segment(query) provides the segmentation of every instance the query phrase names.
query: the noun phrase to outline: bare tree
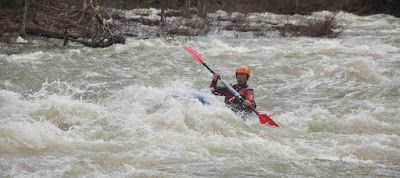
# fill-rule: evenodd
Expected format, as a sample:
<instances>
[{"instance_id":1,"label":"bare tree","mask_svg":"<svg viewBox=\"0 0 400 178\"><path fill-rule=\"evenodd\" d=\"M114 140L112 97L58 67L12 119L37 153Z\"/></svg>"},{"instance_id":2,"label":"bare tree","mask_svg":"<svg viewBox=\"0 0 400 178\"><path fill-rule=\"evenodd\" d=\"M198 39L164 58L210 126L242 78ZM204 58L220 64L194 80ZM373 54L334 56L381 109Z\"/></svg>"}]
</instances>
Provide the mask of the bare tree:
<instances>
[{"instance_id":1,"label":"bare tree","mask_svg":"<svg viewBox=\"0 0 400 178\"><path fill-rule=\"evenodd\" d=\"M197 0L197 14L200 18L202 15L202 5L201 0Z\"/></svg>"},{"instance_id":2,"label":"bare tree","mask_svg":"<svg viewBox=\"0 0 400 178\"><path fill-rule=\"evenodd\" d=\"M190 3L191 5L191 0L185 0L184 15L185 17L189 17L190 15L190 5L191 7Z\"/></svg>"},{"instance_id":3,"label":"bare tree","mask_svg":"<svg viewBox=\"0 0 400 178\"><path fill-rule=\"evenodd\" d=\"M24 2L23 0L24 4L21 10L21 22L19 30L19 35L24 38L25 37L25 33L26 19L27 9L29 4L28 0L24 0Z\"/></svg>"},{"instance_id":4,"label":"bare tree","mask_svg":"<svg viewBox=\"0 0 400 178\"><path fill-rule=\"evenodd\" d=\"M36 0L32 0L37 8L36 17L32 21L37 24L37 26L31 27L26 27L27 33L57 38L64 39L64 45L68 45L68 40L78 41L87 46L94 47L104 47L109 46L115 43L125 43L125 38L120 31L118 26L112 22L113 19L108 14L103 12L99 6L92 0L76 0L64 1Z\"/></svg>"},{"instance_id":5,"label":"bare tree","mask_svg":"<svg viewBox=\"0 0 400 178\"><path fill-rule=\"evenodd\" d=\"M208 9L210 2L209 0L197 0L197 15L200 17L204 17L202 18L206 17L207 13L208 13Z\"/></svg>"},{"instance_id":6,"label":"bare tree","mask_svg":"<svg viewBox=\"0 0 400 178\"><path fill-rule=\"evenodd\" d=\"M161 0L161 24L160 22L161 26L161 29L163 29L163 27L165 24L165 16L166 4L166 0Z\"/></svg>"}]
</instances>

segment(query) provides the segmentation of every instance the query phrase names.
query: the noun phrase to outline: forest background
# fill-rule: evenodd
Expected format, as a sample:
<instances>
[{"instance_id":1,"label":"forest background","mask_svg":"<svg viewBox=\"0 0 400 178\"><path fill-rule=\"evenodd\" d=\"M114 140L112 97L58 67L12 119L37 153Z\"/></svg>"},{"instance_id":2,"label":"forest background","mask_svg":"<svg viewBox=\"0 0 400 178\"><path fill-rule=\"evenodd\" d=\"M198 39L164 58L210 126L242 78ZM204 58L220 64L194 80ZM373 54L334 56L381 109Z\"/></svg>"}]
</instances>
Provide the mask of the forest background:
<instances>
[{"instance_id":1,"label":"forest background","mask_svg":"<svg viewBox=\"0 0 400 178\"><path fill-rule=\"evenodd\" d=\"M200 28L205 29L209 26L207 14L220 10L228 12L238 12L245 14L256 12L269 12L277 14L300 14L305 15L324 10L334 12L343 11L359 15L382 14L389 14L400 18L400 1L396 0L117 0L113 1L107 0L0 0L0 41L10 44L14 43L17 36L36 35L64 40L64 46L68 46L68 41L76 41L91 47L105 47L117 43L125 43L125 36L135 36L135 34L121 32L121 23L117 24L113 20L125 21L120 15L107 13L107 9L121 9L125 10L141 8L152 8L161 9L161 20L150 21L143 19L136 20L141 24L150 25L158 25L164 32L159 33L183 35L187 36L205 34L202 30L194 33L184 29L174 29L165 24L165 17L178 16L190 19L195 16L204 19L191 24L191 28ZM284 36L293 36L334 37L338 36L332 31L337 27L335 23L335 16L330 16L319 22L305 22L296 26L290 25L282 27L275 27ZM238 19L223 19L231 21L237 25L224 28L239 31L256 31L261 35L260 31L272 29L253 28ZM304 28L304 26L313 26L313 28Z\"/></svg>"}]
</instances>

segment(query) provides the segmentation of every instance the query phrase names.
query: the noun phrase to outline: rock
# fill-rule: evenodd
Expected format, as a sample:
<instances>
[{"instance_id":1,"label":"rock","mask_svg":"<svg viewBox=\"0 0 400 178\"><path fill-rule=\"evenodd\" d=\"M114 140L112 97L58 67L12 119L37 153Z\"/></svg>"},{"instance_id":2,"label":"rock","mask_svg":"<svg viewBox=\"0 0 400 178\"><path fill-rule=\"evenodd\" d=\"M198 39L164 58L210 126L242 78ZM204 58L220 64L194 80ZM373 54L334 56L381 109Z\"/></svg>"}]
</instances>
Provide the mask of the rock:
<instances>
[{"instance_id":1,"label":"rock","mask_svg":"<svg viewBox=\"0 0 400 178\"><path fill-rule=\"evenodd\" d=\"M27 43L29 42L20 36L18 36L16 40L16 43Z\"/></svg>"}]
</instances>

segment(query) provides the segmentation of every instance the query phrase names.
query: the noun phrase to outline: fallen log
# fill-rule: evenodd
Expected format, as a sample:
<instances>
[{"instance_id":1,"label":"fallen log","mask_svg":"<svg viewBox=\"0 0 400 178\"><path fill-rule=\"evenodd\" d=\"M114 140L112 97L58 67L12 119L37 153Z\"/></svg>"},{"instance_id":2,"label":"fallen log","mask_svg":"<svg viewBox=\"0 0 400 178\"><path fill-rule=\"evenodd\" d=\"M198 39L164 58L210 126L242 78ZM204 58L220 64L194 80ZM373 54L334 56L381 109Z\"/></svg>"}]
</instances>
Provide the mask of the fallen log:
<instances>
[{"instance_id":1,"label":"fallen log","mask_svg":"<svg viewBox=\"0 0 400 178\"><path fill-rule=\"evenodd\" d=\"M59 31L48 29L37 27L31 27L27 26L25 29L25 31L27 34L41 36L53 38L59 39L63 39L65 38L65 34L63 31ZM69 33L68 36L68 38L72 38L76 39L80 37L82 37L76 34L73 34Z\"/></svg>"}]
</instances>

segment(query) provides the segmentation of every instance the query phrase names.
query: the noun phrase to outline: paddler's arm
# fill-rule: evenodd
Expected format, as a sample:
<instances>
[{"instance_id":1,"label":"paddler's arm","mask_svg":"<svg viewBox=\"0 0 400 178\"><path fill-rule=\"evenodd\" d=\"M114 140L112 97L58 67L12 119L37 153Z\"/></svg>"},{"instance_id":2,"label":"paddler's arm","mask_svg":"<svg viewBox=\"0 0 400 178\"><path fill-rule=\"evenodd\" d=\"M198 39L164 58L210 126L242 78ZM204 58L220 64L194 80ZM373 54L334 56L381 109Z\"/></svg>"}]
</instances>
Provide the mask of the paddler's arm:
<instances>
[{"instance_id":1,"label":"paddler's arm","mask_svg":"<svg viewBox=\"0 0 400 178\"><path fill-rule=\"evenodd\" d=\"M246 99L248 99L244 101L243 104L244 105L249 108L250 106L255 109L256 109L256 104L254 100L254 93L253 89L248 89L245 95L246 95Z\"/></svg>"},{"instance_id":2,"label":"paddler's arm","mask_svg":"<svg viewBox=\"0 0 400 178\"><path fill-rule=\"evenodd\" d=\"M213 88L212 91L213 94L222 96L226 96L228 94L228 90L225 87L217 86L218 79L220 75L218 72L215 72L214 77L213 75L213 79L210 85L211 88Z\"/></svg>"},{"instance_id":3,"label":"paddler's arm","mask_svg":"<svg viewBox=\"0 0 400 178\"><path fill-rule=\"evenodd\" d=\"M213 75L213 79L210 85L211 88L216 88L217 86L218 79L220 75L218 72L215 72L214 77Z\"/></svg>"}]
</instances>

